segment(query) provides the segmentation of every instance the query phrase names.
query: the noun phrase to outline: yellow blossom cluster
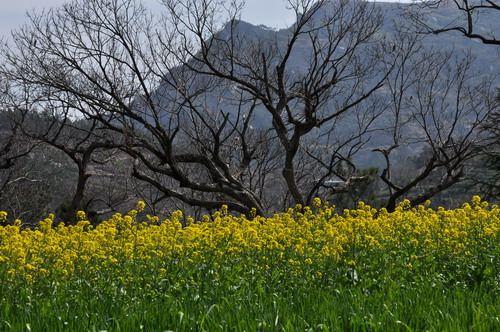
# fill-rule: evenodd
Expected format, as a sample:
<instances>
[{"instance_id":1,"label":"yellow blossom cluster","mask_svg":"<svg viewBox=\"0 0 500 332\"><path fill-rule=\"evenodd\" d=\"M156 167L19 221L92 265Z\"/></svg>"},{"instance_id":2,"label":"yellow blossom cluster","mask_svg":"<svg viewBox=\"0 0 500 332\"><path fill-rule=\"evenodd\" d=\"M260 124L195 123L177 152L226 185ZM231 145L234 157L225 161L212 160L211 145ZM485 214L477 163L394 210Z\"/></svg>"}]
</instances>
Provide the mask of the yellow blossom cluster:
<instances>
[{"instance_id":1,"label":"yellow blossom cluster","mask_svg":"<svg viewBox=\"0 0 500 332\"><path fill-rule=\"evenodd\" d=\"M166 276L169 272L162 263L167 261L178 266L195 262L208 262L216 266L226 263L259 258L259 269L269 269L276 261L283 262L292 269L320 262L345 262L348 266L356 265L357 253L376 251L398 254L407 252L413 260L431 255L442 255L452 257L464 257L492 247L498 247L500 228L500 210L497 205L490 207L477 196L457 210L430 209L427 204L411 209L408 201L402 202L393 213L388 213L385 209L377 210L360 202L356 210L346 210L340 215L335 213L335 208L316 199L312 207L297 207L270 218L242 215L238 217L229 214L226 205L219 211L196 222L188 216L184 217L182 211L174 212L169 219L160 221L158 217L140 217L145 206L144 202L139 202L136 208L125 215L118 214L94 227L86 219L85 212L78 212L76 225L54 225L54 216L50 215L35 228L23 228L19 220L7 225L7 214L0 211L0 272L12 279L22 277L27 280L49 276L69 278L79 273L97 273L129 263L144 267L154 263L160 276ZM408 268L413 266L410 261Z\"/></svg>"}]
</instances>

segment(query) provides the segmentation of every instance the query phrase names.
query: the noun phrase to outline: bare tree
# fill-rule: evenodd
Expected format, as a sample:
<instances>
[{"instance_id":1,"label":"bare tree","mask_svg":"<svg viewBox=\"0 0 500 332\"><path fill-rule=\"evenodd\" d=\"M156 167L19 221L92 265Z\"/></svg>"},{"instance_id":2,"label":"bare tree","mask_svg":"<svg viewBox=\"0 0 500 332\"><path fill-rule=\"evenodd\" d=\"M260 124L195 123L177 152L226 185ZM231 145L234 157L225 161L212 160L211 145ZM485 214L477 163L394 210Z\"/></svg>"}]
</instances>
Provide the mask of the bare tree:
<instances>
[{"instance_id":1,"label":"bare tree","mask_svg":"<svg viewBox=\"0 0 500 332\"><path fill-rule=\"evenodd\" d=\"M241 32L237 4L232 5L230 15L231 19L227 25L221 26L217 8L213 8L215 2L195 1L163 1L170 13L165 23L176 27L175 38L180 41L182 53L173 52L177 61L199 75L214 77L228 82L259 104L261 112L266 114L272 130L277 137L284 153L284 159L281 169L287 191L295 203L306 204L323 180L332 174L335 164L347 157L340 154L340 146L363 135L357 133L336 145L327 158L316 155L319 150L322 155L326 149L316 149L317 145L329 145L329 138L341 133L339 123L347 113L354 118L356 112L365 112L361 106L381 86L390 69L380 67L373 44L384 17L373 4L354 1L288 1L289 5L296 14L297 22L285 32L264 34L258 38L250 38ZM311 169L297 167L298 160L304 160L300 155L308 156L312 162L321 161L322 171L315 179L301 177L300 173L304 170L310 174ZM307 60L302 63L292 63L292 54L302 54ZM313 182L304 186L301 179ZM367 128L360 124L361 133ZM314 141L316 146L304 145ZM169 43L165 42L165 47L169 49ZM376 111L370 119L377 116Z\"/></svg>"},{"instance_id":2,"label":"bare tree","mask_svg":"<svg viewBox=\"0 0 500 332\"><path fill-rule=\"evenodd\" d=\"M5 192L5 188L12 183L28 179L23 176L19 176L12 170L18 161L29 154L37 145L33 142L28 140L20 134L22 124L24 121L24 114L17 113L9 107L9 88L6 84L2 89L0 97L0 199Z\"/></svg>"},{"instance_id":3,"label":"bare tree","mask_svg":"<svg viewBox=\"0 0 500 332\"><path fill-rule=\"evenodd\" d=\"M32 156L43 149L36 142L22 135L18 122L23 118L23 114L17 114L11 110L4 110L0 112L0 205L2 210L7 211L12 220L17 218L21 218L27 223L35 222L39 217L47 212L47 206L51 199L47 193L47 188L46 183L43 183L38 175L44 170L40 165L32 162ZM16 121L12 120L16 117Z\"/></svg>"},{"instance_id":4,"label":"bare tree","mask_svg":"<svg viewBox=\"0 0 500 332\"><path fill-rule=\"evenodd\" d=\"M492 45L500 45L500 36L495 28L491 27L490 30L479 29L478 25L487 26L500 19L500 2L496 0L428 0L413 4L410 8L409 14L417 29L423 33L438 34L455 31L468 38L478 40L485 44ZM440 25L430 19L430 13L437 8L446 9L449 16L447 21Z\"/></svg>"},{"instance_id":5,"label":"bare tree","mask_svg":"<svg viewBox=\"0 0 500 332\"><path fill-rule=\"evenodd\" d=\"M31 126L24 125L22 128L25 135L33 139L46 144L64 153L73 163L76 167L76 185L68 206L65 210L65 215L59 216L68 222L75 221L76 212L79 210L85 210L90 212L90 208L95 199L103 195L98 195L94 192L95 197L89 197L85 198L89 180L92 175L91 168L97 165L103 165L109 162L116 154L112 149L114 145L112 138L103 130L99 130L97 121L76 121L69 119L68 112L53 114L49 114L50 107L41 114L32 115Z\"/></svg>"},{"instance_id":6,"label":"bare tree","mask_svg":"<svg viewBox=\"0 0 500 332\"><path fill-rule=\"evenodd\" d=\"M183 70L168 78L170 85L176 89L176 93L170 90L160 96L157 90L159 82L167 82L168 70L174 71L174 65L168 63L168 55L156 57L164 52L159 46L152 18L143 7L134 1L113 1L104 3L100 1L82 2L75 1L57 10L31 16L32 24L21 29L14 37L17 49L11 51L5 44L3 51L5 61L2 70L9 79L17 82L19 89L30 87L35 95L31 97L32 106L42 110L50 101L56 113L72 112L98 122L121 137L116 145L137 160L134 176L157 187L167 197L173 197L194 205L198 204L208 208L217 208L226 202L238 211L255 207L262 211L260 204L246 188L233 179L223 182L220 177L225 177L231 171L224 162L215 158L223 153L222 149L236 129L230 122L229 117L218 111L214 112L220 119L207 113L202 115L201 92L216 88L216 82L202 82ZM233 197L234 202L224 200L197 199L182 188L209 193L220 193ZM177 187L168 187L141 171L141 166L153 173L177 180ZM182 140L191 136L200 142L197 146L187 145ZM82 170L87 159L85 151L81 151L83 159L75 158L75 162L82 162ZM210 178L210 183L203 183L205 175ZM188 90L181 87L189 84L192 89ZM59 144L53 139L47 139L53 144ZM190 126L195 132L188 131L186 126ZM211 149L214 156L209 155L207 149ZM88 175L82 174L83 183Z\"/></svg>"},{"instance_id":7,"label":"bare tree","mask_svg":"<svg viewBox=\"0 0 500 332\"><path fill-rule=\"evenodd\" d=\"M30 142L31 146L38 146L45 150L45 155L50 156L56 149L64 154L76 168L76 181L72 178L66 179L60 174L62 182L70 185L65 187L75 187L68 205L63 201L60 207L61 218L67 222L75 221L76 212L82 208L90 212L90 206L97 197L84 199L89 178L91 177L91 167L98 164L103 165L113 157L114 137L106 130L98 128L99 124L96 120L76 119L74 110L59 99L64 96L53 94L48 89L40 91L38 86L17 81L11 76L11 72L4 71L4 76L11 84L9 88L5 93L6 105L10 112L9 120L14 129L25 142ZM62 197L66 196L62 191L53 194ZM47 181L47 179L38 179L37 181Z\"/></svg>"},{"instance_id":8,"label":"bare tree","mask_svg":"<svg viewBox=\"0 0 500 332\"><path fill-rule=\"evenodd\" d=\"M494 82L492 78L483 77L470 69L473 59L468 53L454 56L450 53L424 49L419 42L418 37L405 35L406 39L410 38L409 43L402 42L397 45L406 45L406 51L397 54L408 54L395 59L396 68L389 78L387 87L390 98L390 115L386 120L391 125L386 127L385 131L389 139L384 147L373 149L383 154L386 166L381 175L381 179L387 186L389 193L387 208L391 212L402 198L408 198L414 207L462 180L466 172L467 162L480 154L491 141L491 136L485 135L480 127L486 123L488 116L498 108L493 98ZM414 156L412 163L417 166L413 170L405 165L399 167L404 169L403 176L395 176L395 162L401 154Z\"/></svg>"},{"instance_id":9,"label":"bare tree","mask_svg":"<svg viewBox=\"0 0 500 332\"><path fill-rule=\"evenodd\" d=\"M33 147L33 144L26 144L27 142L22 143L22 138L19 134L20 128L24 120L24 113L17 114L10 106L9 84L5 82L4 78L0 76L0 81L2 81L2 85L0 88L0 155L0 169L6 170L13 166L16 160L28 154Z\"/></svg>"},{"instance_id":10,"label":"bare tree","mask_svg":"<svg viewBox=\"0 0 500 332\"><path fill-rule=\"evenodd\" d=\"M482 128L485 134L491 137L491 144L484 149L484 154L476 162L478 173L471 176L473 183L479 188L477 189L484 199L491 201L496 201L500 198L500 93L498 88L497 91L497 103L499 107L488 115L487 121L483 124Z\"/></svg>"},{"instance_id":11,"label":"bare tree","mask_svg":"<svg viewBox=\"0 0 500 332\"><path fill-rule=\"evenodd\" d=\"M17 159L27 154L29 151L18 151L21 147L17 142L18 136L17 136L19 128L18 125L14 124L10 121L11 117L9 116L8 111L1 111L0 116L1 121L0 130L0 169L4 170L12 167Z\"/></svg>"},{"instance_id":12,"label":"bare tree","mask_svg":"<svg viewBox=\"0 0 500 332\"><path fill-rule=\"evenodd\" d=\"M419 32L437 34L456 32L467 38L480 41L487 47L493 46L493 50L500 45L499 25L500 19L500 3L496 0L432 0L414 4L408 9L407 14ZM491 144L483 149L483 154L475 162L476 168L481 174L469 176L475 186L487 199L496 199L499 194L499 183L500 173L498 169L498 145L500 140L497 129L500 124L498 110L492 112L482 126L485 134L493 137ZM449 16L447 21L433 22L429 15L436 8L444 9ZM498 76L498 72L494 73Z\"/></svg>"},{"instance_id":13,"label":"bare tree","mask_svg":"<svg viewBox=\"0 0 500 332\"><path fill-rule=\"evenodd\" d=\"M260 214L273 207L272 202L278 200L275 188L281 185L294 202L306 204L323 181L333 173L337 162L348 159L365 141L364 134L381 112L364 105L382 85L391 68L382 67L375 41L384 17L373 4L354 1L288 1L298 20L287 30L276 32L261 30L257 40L246 36L244 22L238 21L241 5L236 2L204 1L164 1L166 11L161 17L152 14L134 0L82 1L75 0L57 9L30 15L30 23L13 34L14 46L3 45L0 71L20 89L28 87L34 92L30 97L32 110L50 107L58 114L74 114L115 133L114 145L134 159L133 175L156 189L161 195L158 199L170 199L208 209L218 208L223 204L236 211L247 212L254 207ZM85 164L86 151L92 150L92 143L85 143L85 147L73 161ZM358 121L356 133L342 132L343 122ZM302 54L303 63L291 63L292 54ZM305 167L309 161L318 166ZM282 181L275 176L277 168Z\"/></svg>"}]
</instances>

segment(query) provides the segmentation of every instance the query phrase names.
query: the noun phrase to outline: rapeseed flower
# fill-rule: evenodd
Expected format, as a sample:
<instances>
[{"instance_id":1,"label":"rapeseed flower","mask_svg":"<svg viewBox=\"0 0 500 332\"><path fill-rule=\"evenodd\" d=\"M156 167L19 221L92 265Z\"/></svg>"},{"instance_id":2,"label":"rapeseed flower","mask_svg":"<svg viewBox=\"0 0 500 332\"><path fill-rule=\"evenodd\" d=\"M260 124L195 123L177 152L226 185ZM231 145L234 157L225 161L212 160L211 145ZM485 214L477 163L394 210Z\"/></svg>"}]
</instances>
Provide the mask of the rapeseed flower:
<instances>
[{"instance_id":1,"label":"rapeseed flower","mask_svg":"<svg viewBox=\"0 0 500 332\"><path fill-rule=\"evenodd\" d=\"M0 260L8 277L12 279L20 275L31 282L50 275L68 277L87 275L91 281L105 271L116 271L122 281L135 280L143 276L123 275L117 271L138 270L154 265L159 278L167 278L171 272L165 264L181 267L207 264L217 269L240 264L241 268L271 271L276 267L288 266L295 274L314 265L317 276L324 275L322 267L326 268L333 263L362 266L364 257L373 253L387 253L391 257L408 257L401 266L414 270L423 257L441 257L460 261L478 255L482 251L498 247L500 228L500 209L496 206L490 206L475 195L471 202L455 210L431 209L428 203L413 209L408 201L403 201L392 214L383 209L378 211L363 203L353 210L345 210L342 215L335 214L335 208L317 198L313 203L313 208L298 206L272 218L263 218L251 212L251 218L232 216L225 205L211 216L206 216L199 222L177 210L170 218L162 221L156 216L144 215L145 220L138 219L146 204L140 201L133 210L123 215L118 213L93 228L87 220L84 211L77 212L77 224L53 226L54 216L49 214L35 229L22 229L20 221L12 225L6 225L8 214L0 211Z\"/></svg>"}]
</instances>

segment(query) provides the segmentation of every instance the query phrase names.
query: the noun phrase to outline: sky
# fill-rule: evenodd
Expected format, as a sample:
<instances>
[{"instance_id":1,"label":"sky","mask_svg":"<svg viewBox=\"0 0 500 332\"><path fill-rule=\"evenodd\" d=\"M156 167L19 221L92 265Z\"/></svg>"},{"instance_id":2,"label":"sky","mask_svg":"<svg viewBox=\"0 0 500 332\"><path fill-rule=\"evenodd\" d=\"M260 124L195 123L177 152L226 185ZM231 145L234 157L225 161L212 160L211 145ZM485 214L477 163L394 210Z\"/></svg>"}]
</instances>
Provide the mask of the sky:
<instances>
[{"instance_id":1,"label":"sky","mask_svg":"<svg viewBox=\"0 0 500 332\"><path fill-rule=\"evenodd\" d=\"M286 1L282 0L246 0L246 5L242 15L242 20L249 22L255 25L262 24L275 28L282 28L294 22L294 16L292 11L286 9ZM10 36L10 31L19 27L26 22L26 12L31 10L40 11L44 8L48 8L61 5L68 0L0 0L0 38L5 38ZM152 9L160 9L159 0L143 0L143 3ZM398 1L396 0L384 0L387 1Z\"/></svg>"},{"instance_id":2,"label":"sky","mask_svg":"<svg viewBox=\"0 0 500 332\"><path fill-rule=\"evenodd\" d=\"M245 8L242 14L242 19L256 25L261 24L277 28L284 27L288 24L293 23L293 16L292 12L287 10L285 1L281 0L247 0ZM19 27L26 21L26 12L31 10L40 11L44 8L59 6L65 3L68 0L0 0L0 36L10 36L10 31ZM142 2L152 9L160 8L159 0L143 0Z\"/></svg>"}]
</instances>

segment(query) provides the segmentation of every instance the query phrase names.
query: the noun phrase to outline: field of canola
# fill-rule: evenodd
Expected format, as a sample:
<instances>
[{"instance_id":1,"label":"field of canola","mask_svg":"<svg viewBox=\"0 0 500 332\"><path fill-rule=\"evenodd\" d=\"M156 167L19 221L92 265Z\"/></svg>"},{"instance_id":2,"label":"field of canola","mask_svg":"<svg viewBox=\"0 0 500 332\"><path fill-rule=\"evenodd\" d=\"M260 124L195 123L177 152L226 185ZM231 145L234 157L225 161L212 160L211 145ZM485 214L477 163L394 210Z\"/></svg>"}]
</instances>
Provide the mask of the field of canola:
<instances>
[{"instance_id":1,"label":"field of canola","mask_svg":"<svg viewBox=\"0 0 500 332\"><path fill-rule=\"evenodd\" d=\"M470 330L485 331L500 330L500 208L489 205L476 196L470 202L455 210L429 209L428 204L411 209L407 200L392 213L360 203L356 210L336 211L334 207L317 199L311 207L297 207L272 218L230 215L225 207L198 222L178 211L165 220L143 214L145 203L140 201L135 209L124 215L118 214L96 226L91 226L83 212L79 212L77 225L53 225L54 216L50 215L35 228L25 228L19 220L9 220L5 211L0 213L0 330L102 331L237 330L332 330Z\"/></svg>"}]
</instances>

